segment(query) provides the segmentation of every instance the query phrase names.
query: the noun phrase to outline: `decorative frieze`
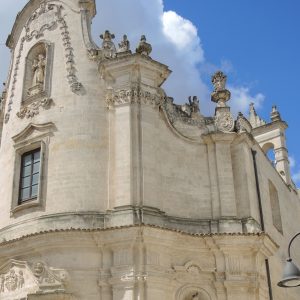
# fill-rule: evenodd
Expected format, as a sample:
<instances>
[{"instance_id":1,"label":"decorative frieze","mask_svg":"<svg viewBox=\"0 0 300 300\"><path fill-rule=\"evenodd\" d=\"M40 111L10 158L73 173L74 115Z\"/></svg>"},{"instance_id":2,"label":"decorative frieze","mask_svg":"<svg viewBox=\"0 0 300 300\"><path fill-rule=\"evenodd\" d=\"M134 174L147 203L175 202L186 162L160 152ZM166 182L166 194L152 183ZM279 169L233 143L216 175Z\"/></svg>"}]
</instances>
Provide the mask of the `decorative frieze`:
<instances>
[{"instance_id":1,"label":"decorative frieze","mask_svg":"<svg viewBox=\"0 0 300 300\"><path fill-rule=\"evenodd\" d=\"M111 90L108 90L106 97L106 103L108 108L112 108L119 105L136 103L141 104L145 104L155 106L160 106L162 103L163 99L160 95L151 93L140 89L132 89L128 90L119 90L115 92Z\"/></svg>"},{"instance_id":2,"label":"decorative frieze","mask_svg":"<svg viewBox=\"0 0 300 300\"><path fill-rule=\"evenodd\" d=\"M47 109L49 109L52 104L53 104L53 100L50 98L45 98L33 102L26 106L22 107L20 111L16 114L18 118L22 119L25 118L33 118L34 116L39 114L40 110L40 108Z\"/></svg>"}]
</instances>

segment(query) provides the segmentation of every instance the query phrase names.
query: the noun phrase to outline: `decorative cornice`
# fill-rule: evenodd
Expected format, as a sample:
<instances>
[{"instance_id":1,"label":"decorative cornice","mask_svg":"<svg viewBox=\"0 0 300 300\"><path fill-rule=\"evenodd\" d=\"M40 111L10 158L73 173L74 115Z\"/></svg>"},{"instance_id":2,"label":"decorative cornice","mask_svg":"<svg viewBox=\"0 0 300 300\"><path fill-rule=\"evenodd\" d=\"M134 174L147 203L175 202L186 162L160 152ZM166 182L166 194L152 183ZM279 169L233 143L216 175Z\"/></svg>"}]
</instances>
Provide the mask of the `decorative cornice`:
<instances>
[{"instance_id":1,"label":"decorative cornice","mask_svg":"<svg viewBox=\"0 0 300 300\"><path fill-rule=\"evenodd\" d=\"M115 226L104 228L72 228L64 229L46 230L37 232L22 236L18 238L13 239L0 242L0 247L2 246L9 245L18 241L21 241L29 238L48 234L63 233L80 232L84 233L89 232L87 233L96 232L104 232L118 230L134 228L138 229L139 228L150 228L157 229L169 232L173 232L188 236L195 237L253 237L258 236L256 237L264 236L272 240L269 235L265 232L261 231L262 232L244 233L240 232L226 233L228 232L220 233L195 233L187 232L182 230L171 228L155 225L141 223L140 225L133 225Z\"/></svg>"},{"instance_id":2,"label":"decorative cornice","mask_svg":"<svg viewBox=\"0 0 300 300\"><path fill-rule=\"evenodd\" d=\"M133 103L150 105L156 107L154 106L159 106L161 105L163 101L163 97L159 96L161 95L151 93L140 89L135 89L121 90L113 91L112 89L108 89L106 97L106 103L108 108L110 109L116 106L127 104L133 104Z\"/></svg>"}]
</instances>

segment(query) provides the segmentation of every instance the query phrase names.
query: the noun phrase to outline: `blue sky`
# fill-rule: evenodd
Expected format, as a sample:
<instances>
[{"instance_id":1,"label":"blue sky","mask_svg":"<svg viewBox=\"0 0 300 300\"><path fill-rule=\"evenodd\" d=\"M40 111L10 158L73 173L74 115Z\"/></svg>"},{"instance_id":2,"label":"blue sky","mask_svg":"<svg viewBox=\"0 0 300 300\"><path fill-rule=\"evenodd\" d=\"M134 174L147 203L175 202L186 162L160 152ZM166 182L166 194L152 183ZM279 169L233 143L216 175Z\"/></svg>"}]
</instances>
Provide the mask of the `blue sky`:
<instances>
[{"instance_id":1,"label":"blue sky","mask_svg":"<svg viewBox=\"0 0 300 300\"><path fill-rule=\"evenodd\" d=\"M299 123L300 99L298 95L298 71L300 67L300 20L298 16L300 11L300 0L294 0L163 0L96 0L98 13L93 23L93 35L96 43L100 43L99 34L108 29L116 33L116 43L126 32L134 49L140 35L145 34L153 46L152 57L170 66L173 72L165 87L169 95L174 97L176 102L185 102L188 95L196 95L200 97L201 109L204 114L212 114L213 108L209 96L211 89L210 79L212 73L218 69L222 69L228 74L228 84L233 96L230 104L234 113L240 110L247 114L248 104L252 101L256 103L257 111L265 120L269 120L269 114L273 104L277 104L283 119L290 125L287 134L287 142L295 181L300 185L300 151L297 140ZM0 7L0 80L5 82L9 57L9 52L4 45L17 13L27 1L23 0L11 0Z\"/></svg>"}]
</instances>

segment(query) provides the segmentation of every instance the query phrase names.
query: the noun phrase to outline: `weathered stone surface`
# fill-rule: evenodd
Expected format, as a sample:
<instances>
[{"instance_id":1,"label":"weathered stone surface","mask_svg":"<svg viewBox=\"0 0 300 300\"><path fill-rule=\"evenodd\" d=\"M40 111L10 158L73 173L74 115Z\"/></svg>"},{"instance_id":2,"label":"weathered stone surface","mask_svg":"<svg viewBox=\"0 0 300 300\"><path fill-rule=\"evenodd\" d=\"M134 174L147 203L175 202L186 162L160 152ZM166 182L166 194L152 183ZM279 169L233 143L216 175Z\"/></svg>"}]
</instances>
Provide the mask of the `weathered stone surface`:
<instances>
[{"instance_id":1,"label":"weathered stone surface","mask_svg":"<svg viewBox=\"0 0 300 300\"><path fill-rule=\"evenodd\" d=\"M214 300L269 299L265 259L269 259L273 294L275 300L299 299L299 290L284 291L277 287L290 236L299 229L297 224L290 221L299 219L300 209L298 193L290 178L285 137L286 124L282 121L277 109L273 108L271 124L264 124L251 107L250 123L241 113L235 121L227 104L231 93L225 88L226 76L219 72L213 79L214 89L211 100L218 102L214 116L203 116L197 96L190 97L186 104L177 104L160 88L171 72L168 67L148 57L153 47L143 38L135 54L130 53L128 39L124 38L117 51L113 42L113 35L107 31L102 35L103 43L99 48L90 38L90 20L95 14L94 1L77 1L69 0L50 2L31 0L18 16L8 43L15 56L9 82L1 98L0 123L0 267L0 299L85 299L126 300L139 299ZM41 149L41 162L38 197L19 205L20 166L22 154L37 148ZM44 77L34 89L34 95L27 92L36 74L32 71L33 61L25 60L32 54L33 60L40 52L45 54ZM277 161L275 169L265 154L271 143L274 147ZM253 149L256 153L257 182L254 169ZM258 190L261 196L262 215L259 207ZM300 261L300 256L295 252L295 261Z\"/></svg>"}]
</instances>

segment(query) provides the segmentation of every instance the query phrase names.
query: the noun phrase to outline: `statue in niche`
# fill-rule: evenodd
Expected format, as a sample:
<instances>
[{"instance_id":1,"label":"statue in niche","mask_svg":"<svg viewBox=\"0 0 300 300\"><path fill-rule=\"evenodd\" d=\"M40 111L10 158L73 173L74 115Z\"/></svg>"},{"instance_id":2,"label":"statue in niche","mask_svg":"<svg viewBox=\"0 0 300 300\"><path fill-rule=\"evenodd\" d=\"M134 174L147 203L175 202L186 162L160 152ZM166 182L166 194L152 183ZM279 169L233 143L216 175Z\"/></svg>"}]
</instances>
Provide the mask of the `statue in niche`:
<instances>
[{"instance_id":1,"label":"statue in niche","mask_svg":"<svg viewBox=\"0 0 300 300\"><path fill-rule=\"evenodd\" d=\"M123 35L123 40L119 43L119 47L118 51L119 53L122 52L126 52L130 50L130 43L127 37L127 35Z\"/></svg>"},{"instance_id":2,"label":"statue in niche","mask_svg":"<svg viewBox=\"0 0 300 300\"><path fill-rule=\"evenodd\" d=\"M34 59L33 65L32 68L33 72L33 76L32 87L39 85L43 85L44 84L45 76L45 68L46 64L45 57L43 54L39 54L37 59Z\"/></svg>"},{"instance_id":3,"label":"statue in niche","mask_svg":"<svg viewBox=\"0 0 300 300\"><path fill-rule=\"evenodd\" d=\"M40 53L33 61L32 68L32 74L33 74L31 87L28 90L28 96L32 96L38 94L42 92L44 88L45 76L46 58L44 54Z\"/></svg>"}]
</instances>

